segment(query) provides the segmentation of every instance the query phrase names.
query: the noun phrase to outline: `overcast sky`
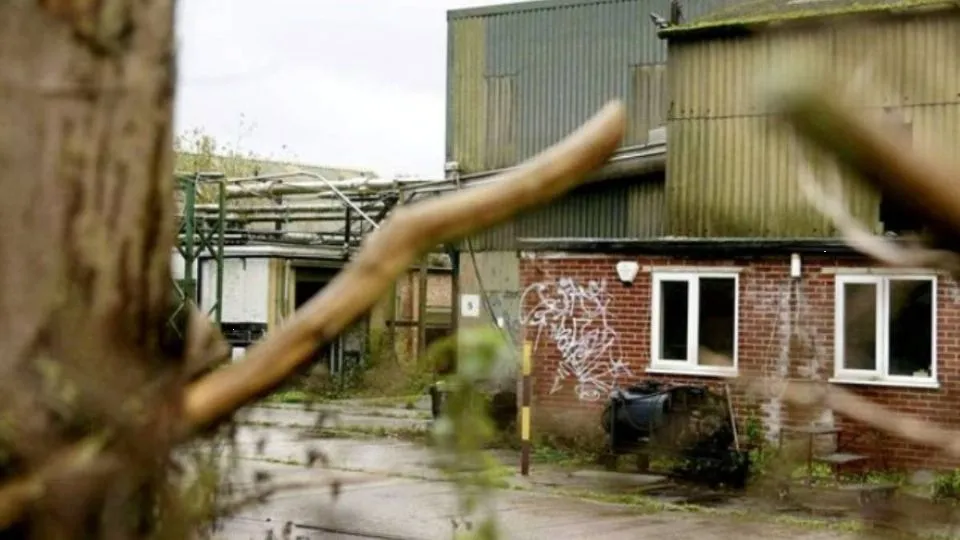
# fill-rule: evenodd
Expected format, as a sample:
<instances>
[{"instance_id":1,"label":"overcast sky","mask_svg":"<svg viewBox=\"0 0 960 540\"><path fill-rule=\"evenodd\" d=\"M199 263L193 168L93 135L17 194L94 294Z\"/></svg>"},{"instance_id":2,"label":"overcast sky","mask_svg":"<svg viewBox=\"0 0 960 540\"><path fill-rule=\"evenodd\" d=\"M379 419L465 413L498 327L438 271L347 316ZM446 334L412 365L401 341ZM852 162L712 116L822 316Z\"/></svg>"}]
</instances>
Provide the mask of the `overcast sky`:
<instances>
[{"instance_id":1,"label":"overcast sky","mask_svg":"<svg viewBox=\"0 0 960 540\"><path fill-rule=\"evenodd\" d=\"M294 160L316 165L368 168L386 176L396 173L441 176L444 148L446 33L446 9L502 3L504 1L476 0L180 0L178 16L179 54L178 133L198 127L222 143L267 157Z\"/></svg>"}]
</instances>

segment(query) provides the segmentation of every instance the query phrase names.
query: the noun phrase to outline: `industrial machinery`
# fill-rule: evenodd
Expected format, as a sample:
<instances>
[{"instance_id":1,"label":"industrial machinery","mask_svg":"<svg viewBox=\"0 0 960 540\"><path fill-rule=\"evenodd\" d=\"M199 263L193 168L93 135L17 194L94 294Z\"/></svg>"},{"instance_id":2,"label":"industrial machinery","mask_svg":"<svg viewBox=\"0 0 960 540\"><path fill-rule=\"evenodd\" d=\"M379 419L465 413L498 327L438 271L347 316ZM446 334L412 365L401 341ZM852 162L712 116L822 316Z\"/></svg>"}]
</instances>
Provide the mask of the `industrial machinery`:
<instances>
[{"instance_id":1,"label":"industrial machinery","mask_svg":"<svg viewBox=\"0 0 960 540\"><path fill-rule=\"evenodd\" d=\"M723 486L738 489L746 486L750 465L749 453L738 448L731 411L725 396L717 395L704 386L680 385L669 386L655 381L648 381L639 385L613 392L603 412L601 422L608 439L608 454L603 458L608 468L615 468L620 456L632 454L637 457L638 468L644 471L648 470L651 456L669 457L674 464L671 472L674 476L692 481L705 483L713 487Z\"/></svg>"}]
</instances>

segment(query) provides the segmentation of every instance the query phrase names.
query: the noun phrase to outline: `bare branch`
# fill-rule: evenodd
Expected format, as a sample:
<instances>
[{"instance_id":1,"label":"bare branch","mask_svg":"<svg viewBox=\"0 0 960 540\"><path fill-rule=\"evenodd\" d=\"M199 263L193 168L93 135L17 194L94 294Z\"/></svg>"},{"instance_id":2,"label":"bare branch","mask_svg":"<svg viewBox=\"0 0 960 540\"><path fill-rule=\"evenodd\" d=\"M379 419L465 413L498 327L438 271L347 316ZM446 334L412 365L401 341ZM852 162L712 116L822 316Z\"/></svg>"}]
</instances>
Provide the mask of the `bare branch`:
<instances>
[{"instance_id":1,"label":"bare branch","mask_svg":"<svg viewBox=\"0 0 960 540\"><path fill-rule=\"evenodd\" d=\"M358 255L329 286L303 306L279 331L251 348L243 361L212 373L188 387L184 407L185 430L194 430L226 416L274 388L294 372L320 343L331 339L372 306L393 281L423 252L435 245L453 240L502 222L519 212L542 204L575 187L585 175L605 162L618 146L625 130L625 111L622 103L613 101L572 135L515 170L503 174L497 182L398 209L381 229L369 237Z\"/></svg>"},{"instance_id":2,"label":"bare branch","mask_svg":"<svg viewBox=\"0 0 960 540\"><path fill-rule=\"evenodd\" d=\"M806 407L819 405L830 409L852 419L881 430L905 440L921 445L939 449L951 457L960 458L960 433L923 420L890 410L878 404L842 388L827 384L810 381L794 381L778 384L763 380L750 381L748 388L755 393L771 395L771 388L776 388L776 396L794 405Z\"/></svg>"},{"instance_id":3,"label":"bare branch","mask_svg":"<svg viewBox=\"0 0 960 540\"><path fill-rule=\"evenodd\" d=\"M919 215L925 216L938 236L944 239L955 239L960 228L960 187L946 168L914 152L906 151L893 136L872 127L854 112L855 107L842 101L810 82L810 78L799 74L795 76L777 77L777 87L771 93L771 101L783 117L803 136L836 157L841 165L854 171L875 184L884 192L903 202L905 208Z\"/></svg>"},{"instance_id":4,"label":"bare branch","mask_svg":"<svg viewBox=\"0 0 960 540\"><path fill-rule=\"evenodd\" d=\"M916 246L905 247L872 233L866 226L855 219L844 207L839 196L839 189L831 193L815 179L808 166L802 163L797 176L801 192L815 209L832 221L848 244L862 253L890 266L920 268L939 268L947 271L954 275L960 274L960 255L951 251L925 248L918 242Z\"/></svg>"}]
</instances>

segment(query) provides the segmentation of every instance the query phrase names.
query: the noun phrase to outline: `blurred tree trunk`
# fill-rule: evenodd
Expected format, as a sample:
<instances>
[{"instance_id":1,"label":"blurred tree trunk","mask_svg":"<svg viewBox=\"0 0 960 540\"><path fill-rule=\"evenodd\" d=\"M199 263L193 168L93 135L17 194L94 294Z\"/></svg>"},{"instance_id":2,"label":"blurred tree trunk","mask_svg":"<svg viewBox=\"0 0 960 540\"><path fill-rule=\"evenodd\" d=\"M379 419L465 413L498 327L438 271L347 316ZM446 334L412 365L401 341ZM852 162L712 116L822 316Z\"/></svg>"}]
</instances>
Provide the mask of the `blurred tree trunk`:
<instances>
[{"instance_id":1,"label":"blurred tree trunk","mask_svg":"<svg viewBox=\"0 0 960 540\"><path fill-rule=\"evenodd\" d=\"M171 296L170 261L174 238L172 183L172 109L174 98L174 0L5 0L0 3L0 100L3 110L0 132L0 376L0 443L9 458L2 464L5 478L34 474L57 453L88 436L109 435L107 458L81 475L67 474L38 501L25 536L49 538L106 537L104 524L130 509L123 503L144 485L132 471L166 453L175 414L181 399L182 375L179 351L164 351L161 344ZM119 490L106 488L107 478L125 478ZM130 415L131 411L152 411L144 415ZM116 528L112 539L125 536Z\"/></svg>"}]
</instances>

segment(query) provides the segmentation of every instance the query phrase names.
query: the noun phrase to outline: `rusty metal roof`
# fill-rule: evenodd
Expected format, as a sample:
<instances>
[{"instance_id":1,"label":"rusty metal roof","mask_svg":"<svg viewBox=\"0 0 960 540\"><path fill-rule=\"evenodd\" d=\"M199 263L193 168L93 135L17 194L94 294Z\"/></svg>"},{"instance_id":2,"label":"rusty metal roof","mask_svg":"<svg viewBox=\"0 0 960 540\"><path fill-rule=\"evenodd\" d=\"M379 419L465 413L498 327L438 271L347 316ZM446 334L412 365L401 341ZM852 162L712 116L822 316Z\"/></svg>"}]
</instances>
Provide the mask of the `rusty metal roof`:
<instances>
[{"instance_id":1,"label":"rusty metal roof","mask_svg":"<svg viewBox=\"0 0 960 540\"><path fill-rule=\"evenodd\" d=\"M660 37L669 39L704 30L737 27L746 27L781 22L809 20L848 15L878 13L892 14L957 9L960 5L956 1L950 0L747 0L722 7L686 23L665 29L658 33Z\"/></svg>"}]
</instances>

